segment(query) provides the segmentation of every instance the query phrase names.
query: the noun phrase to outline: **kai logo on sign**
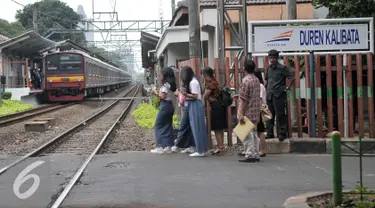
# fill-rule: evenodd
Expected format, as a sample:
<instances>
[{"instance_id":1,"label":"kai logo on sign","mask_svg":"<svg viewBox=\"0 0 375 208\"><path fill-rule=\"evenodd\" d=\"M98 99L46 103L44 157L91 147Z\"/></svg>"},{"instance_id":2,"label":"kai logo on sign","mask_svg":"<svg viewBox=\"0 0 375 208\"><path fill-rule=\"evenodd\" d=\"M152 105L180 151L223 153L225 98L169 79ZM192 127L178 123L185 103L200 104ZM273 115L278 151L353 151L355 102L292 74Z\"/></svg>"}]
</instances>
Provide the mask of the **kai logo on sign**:
<instances>
[{"instance_id":1,"label":"kai logo on sign","mask_svg":"<svg viewBox=\"0 0 375 208\"><path fill-rule=\"evenodd\" d=\"M275 37L274 37L270 40L266 41L267 45L271 47L274 46L284 46L287 44L284 42L288 42L290 39L293 33L293 30L289 30L289 31L281 33L281 34Z\"/></svg>"},{"instance_id":2,"label":"kai logo on sign","mask_svg":"<svg viewBox=\"0 0 375 208\"><path fill-rule=\"evenodd\" d=\"M290 26L254 27L254 50L258 52L266 52L272 49L275 49L281 51L320 51L343 50L368 50L369 46L368 24L345 24L341 25L322 25L300 26Z\"/></svg>"}]
</instances>

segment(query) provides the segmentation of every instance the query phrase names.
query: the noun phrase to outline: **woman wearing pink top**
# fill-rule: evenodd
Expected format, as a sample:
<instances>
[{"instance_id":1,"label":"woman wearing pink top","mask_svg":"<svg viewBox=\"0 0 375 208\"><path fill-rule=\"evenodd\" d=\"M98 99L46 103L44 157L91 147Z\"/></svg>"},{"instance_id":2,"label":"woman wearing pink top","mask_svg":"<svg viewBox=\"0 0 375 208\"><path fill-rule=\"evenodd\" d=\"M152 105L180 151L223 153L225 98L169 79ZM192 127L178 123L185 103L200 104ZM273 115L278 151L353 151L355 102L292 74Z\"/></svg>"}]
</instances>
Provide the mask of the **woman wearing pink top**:
<instances>
[{"instance_id":1,"label":"woman wearing pink top","mask_svg":"<svg viewBox=\"0 0 375 208\"><path fill-rule=\"evenodd\" d=\"M265 149L265 133L266 131L264 123L262 120L261 114L260 116L260 121L257 125L257 130L258 136L260 139L260 157L264 157L266 156ZM264 86L264 83L261 70L260 69L256 69L254 73L255 76L259 79L260 85L260 94L261 98L262 106L266 106L266 90Z\"/></svg>"}]
</instances>

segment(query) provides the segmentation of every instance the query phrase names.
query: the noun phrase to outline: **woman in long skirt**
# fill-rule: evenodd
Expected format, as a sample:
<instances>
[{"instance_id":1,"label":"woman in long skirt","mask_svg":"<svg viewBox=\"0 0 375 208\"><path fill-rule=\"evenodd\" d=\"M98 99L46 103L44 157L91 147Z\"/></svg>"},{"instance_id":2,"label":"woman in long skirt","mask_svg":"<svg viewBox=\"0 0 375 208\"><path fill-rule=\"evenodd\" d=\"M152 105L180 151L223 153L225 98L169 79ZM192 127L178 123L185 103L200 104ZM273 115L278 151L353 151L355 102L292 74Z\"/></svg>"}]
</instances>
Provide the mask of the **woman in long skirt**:
<instances>
[{"instance_id":1,"label":"woman in long skirt","mask_svg":"<svg viewBox=\"0 0 375 208\"><path fill-rule=\"evenodd\" d=\"M180 77L184 87L186 91L181 92L186 98L185 102L188 110L189 122L192 133L194 138L196 149L195 153L189 155L193 157L200 156L205 156L208 150L208 142L207 131L205 121L205 114L203 104L201 100L202 98L202 94L200 84L194 75L193 71L191 67L186 66L182 68Z\"/></svg>"},{"instance_id":2,"label":"woman in long skirt","mask_svg":"<svg viewBox=\"0 0 375 208\"><path fill-rule=\"evenodd\" d=\"M159 111L155 123L154 128L156 140L156 148L150 151L151 153L158 154L162 154L166 153L168 154L173 153L171 149L173 145L174 140L173 127L173 123L174 107L172 99L176 90L176 81L173 69L168 67L163 69L162 74L163 77L162 80L163 85L158 93L154 88L152 92L160 98Z\"/></svg>"}]
</instances>

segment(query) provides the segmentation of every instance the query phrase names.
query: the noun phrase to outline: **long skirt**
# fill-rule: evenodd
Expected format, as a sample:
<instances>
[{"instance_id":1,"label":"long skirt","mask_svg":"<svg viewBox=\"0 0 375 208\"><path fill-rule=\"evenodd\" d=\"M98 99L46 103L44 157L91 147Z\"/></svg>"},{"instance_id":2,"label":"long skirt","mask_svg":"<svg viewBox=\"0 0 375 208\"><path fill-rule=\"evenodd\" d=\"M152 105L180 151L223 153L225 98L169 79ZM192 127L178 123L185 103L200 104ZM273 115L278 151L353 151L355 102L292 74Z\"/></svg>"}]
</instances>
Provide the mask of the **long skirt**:
<instances>
[{"instance_id":1,"label":"long skirt","mask_svg":"<svg viewBox=\"0 0 375 208\"><path fill-rule=\"evenodd\" d=\"M176 146L180 148L184 148L193 147L195 146L195 144L192 132L190 126L189 114L189 110L188 106L184 105L182 108L182 114L179 127L177 138L175 145Z\"/></svg>"},{"instance_id":2,"label":"long skirt","mask_svg":"<svg viewBox=\"0 0 375 208\"><path fill-rule=\"evenodd\" d=\"M207 130L205 120L205 114L203 104L200 100L190 100L188 101L189 121L190 125L194 139L196 147L196 151L199 153L206 153L208 150L208 141Z\"/></svg>"},{"instance_id":3,"label":"long skirt","mask_svg":"<svg viewBox=\"0 0 375 208\"><path fill-rule=\"evenodd\" d=\"M156 140L156 146L159 147L165 148L166 147L172 147L173 145L174 136L173 131L173 124L174 106L172 102L173 101L168 101L162 100L160 103L159 107L159 111L155 122L154 128Z\"/></svg>"},{"instance_id":4,"label":"long skirt","mask_svg":"<svg viewBox=\"0 0 375 208\"><path fill-rule=\"evenodd\" d=\"M227 112L225 107L219 102L215 102L210 104L211 108L211 130L220 130L227 129L228 125L227 118Z\"/></svg>"}]
</instances>

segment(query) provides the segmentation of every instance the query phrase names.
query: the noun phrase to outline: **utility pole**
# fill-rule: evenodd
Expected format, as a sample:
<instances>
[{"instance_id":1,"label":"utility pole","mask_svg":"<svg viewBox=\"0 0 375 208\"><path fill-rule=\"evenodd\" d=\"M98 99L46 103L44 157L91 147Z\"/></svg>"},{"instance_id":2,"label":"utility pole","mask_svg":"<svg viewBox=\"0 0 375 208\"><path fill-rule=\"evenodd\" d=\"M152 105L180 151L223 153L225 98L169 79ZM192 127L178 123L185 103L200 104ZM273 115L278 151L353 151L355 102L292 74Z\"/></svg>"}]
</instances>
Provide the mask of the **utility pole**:
<instances>
[{"instance_id":1,"label":"utility pole","mask_svg":"<svg viewBox=\"0 0 375 208\"><path fill-rule=\"evenodd\" d=\"M200 22L199 5L198 0L188 0L188 6L189 26L189 51L190 59L197 58L201 58L201 49L200 45L201 41L200 32Z\"/></svg>"},{"instance_id":2,"label":"utility pole","mask_svg":"<svg viewBox=\"0 0 375 208\"><path fill-rule=\"evenodd\" d=\"M218 52L219 64L219 79L222 86L226 85L225 66L225 27L224 8L224 0L217 0L217 8L218 12L217 19L217 34L218 32L217 39Z\"/></svg>"},{"instance_id":3,"label":"utility pole","mask_svg":"<svg viewBox=\"0 0 375 208\"><path fill-rule=\"evenodd\" d=\"M292 20L297 18L297 4L296 0L286 0L287 14L287 18L288 20Z\"/></svg>"},{"instance_id":4,"label":"utility pole","mask_svg":"<svg viewBox=\"0 0 375 208\"><path fill-rule=\"evenodd\" d=\"M171 9L172 13L172 17L173 17L175 10L176 6L175 5L175 0L171 0L171 7L172 11Z\"/></svg>"},{"instance_id":5,"label":"utility pole","mask_svg":"<svg viewBox=\"0 0 375 208\"><path fill-rule=\"evenodd\" d=\"M297 19L297 4L296 0L286 0L287 15L287 19L290 20ZM296 92L295 85L292 85L291 88L291 92L290 92L292 96L291 97L290 103L291 109L290 108L291 115L290 115L293 120L291 125L294 125L296 120L295 121L296 115L296 109L295 94ZM297 64L299 64L298 62Z\"/></svg>"},{"instance_id":6,"label":"utility pole","mask_svg":"<svg viewBox=\"0 0 375 208\"><path fill-rule=\"evenodd\" d=\"M38 9L34 8L33 13L33 29L36 33L38 28L37 21L37 10Z\"/></svg>"}]
</instances>

